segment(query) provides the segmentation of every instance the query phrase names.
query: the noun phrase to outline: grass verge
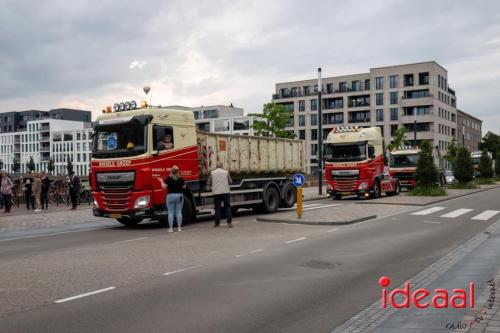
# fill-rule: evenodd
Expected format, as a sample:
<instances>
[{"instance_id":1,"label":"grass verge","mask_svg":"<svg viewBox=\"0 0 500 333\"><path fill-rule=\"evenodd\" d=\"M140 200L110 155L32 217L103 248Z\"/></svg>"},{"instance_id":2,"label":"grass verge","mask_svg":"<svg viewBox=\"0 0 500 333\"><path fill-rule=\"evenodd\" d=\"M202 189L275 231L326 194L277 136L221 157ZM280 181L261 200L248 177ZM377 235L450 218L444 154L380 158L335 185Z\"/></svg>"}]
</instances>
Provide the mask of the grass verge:
<instances>
[{"instance_id":1,"label":"grass verge","mask_svg":"<svg viewBox=\"0 0 500 333\"><path fill-rule=\"evenodd\" d=\"M440 196L446 196L447 194L446 189L442 187L436 187L438 186L431 187L421 186L417 186L408 193L408 195L413 196L433 196L431 197Z\"/></svg>"},{"instance_id":2,"label":"grass verge","mask_svg":"<svg viewBox=\"0 0 500 333\"><path fill-rule=\"evenodd\" d=\"M470 182L468 183L459 183L453 184L448 187L451 189L477 189L478 187L478 185L474 182Z\"/></svg>"}]
</instances>

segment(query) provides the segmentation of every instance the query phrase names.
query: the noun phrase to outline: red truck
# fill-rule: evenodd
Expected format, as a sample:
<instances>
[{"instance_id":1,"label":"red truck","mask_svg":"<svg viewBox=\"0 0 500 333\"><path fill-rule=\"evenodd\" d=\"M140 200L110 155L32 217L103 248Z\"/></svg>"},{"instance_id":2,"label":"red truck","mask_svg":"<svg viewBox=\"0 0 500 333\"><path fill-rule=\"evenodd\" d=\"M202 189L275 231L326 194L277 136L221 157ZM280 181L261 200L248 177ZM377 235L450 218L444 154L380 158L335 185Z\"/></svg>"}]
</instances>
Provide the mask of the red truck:
<instances>
[{"instance_id":1,"label":"red truck","mask_svg":"<svg viewBox=\"0 0 500 333\"><path fill-rule=\"evenodd\" d=\"M389 196L400 194L400 185L398 180L390 176L384 165L383 139L381 133L380 128L376 127L365 128L355 127L339 127L332 129L328 136L325 143L325 174L328 186L327 192L335 199L340 199L344 196L349 195L356 195L360 198L378 198L384 193Z\"/></svg>"}]
</instances>

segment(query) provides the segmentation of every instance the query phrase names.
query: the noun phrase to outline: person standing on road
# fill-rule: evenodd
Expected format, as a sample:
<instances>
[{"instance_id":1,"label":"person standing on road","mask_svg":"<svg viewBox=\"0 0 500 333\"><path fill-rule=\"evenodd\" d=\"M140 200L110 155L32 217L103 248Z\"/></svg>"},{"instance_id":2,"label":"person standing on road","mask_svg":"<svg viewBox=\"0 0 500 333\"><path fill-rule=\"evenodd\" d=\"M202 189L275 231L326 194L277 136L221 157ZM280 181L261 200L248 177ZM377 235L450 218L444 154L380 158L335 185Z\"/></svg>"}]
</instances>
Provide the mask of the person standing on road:
<instances>
[{"instance_id":1,"label":"person standing on road","mask_svg":"<svg viewBox=\"0 0 500 333\"><path fill-rule=\"evenodd\" d=\"M32 190L33 180L31 171L28 171L27 176L23 179L24 191L24 196L26 204L27 210L29 210L31 205L31 209L35 209L34 204L33 192Z\"/></svg>"},{"instance_id":2,"label":"person standing on road","mask_svg":"<svg viewBox=\"0 0 500 333\"><path fill-rule=\"evenodd\" d=\"M230 202L230 185L232 181L228 171L222 168L222 163L219 162L216 169L211 171L211 173L207 182L208 186L211 186L213 196L215 212L215 222L214 227L218 227L220 224L221 200L224 204L225 212L226 212L227 224L228 227L232 227L232 218Z\"/></svg>"},{"instance_id":3,"label":"person standing on road","mask_svg":"<svg viewBox=\"0 0 500 333\"><path fill-rule=\"evenodd\" d=\"M69 172L69 178L68 182L70 198L72 206L71 210L76 210L77 208L77 196L79 195L80 191L80 181L79 177L75 175L74 171Z\"/></svg>"},{"instance_id":4,"label":"person standing on road","mask_svg":"<svg viewBox=\"0 0 500 333\"><path fill-rule=\"evenodd\" d=\"M13 182L6 172L6 170L2 170L1 175L2 173L2 178L0 184L0 191L2 194L3 199L5 208L4 213L10 213L12 204L11 199L13 192L12 187L13 189Z\"/></svg>"},{"instance_id":5,"label":"person standing on road","mask_svg":"<svg viewBox=\"0 0 500 333\"><path fill-rule=\"evenodd\" d=\"M40 177L40 173L35 173L34 175L33 188L33 194L35 199L36 205L35 204L36 207L35 212L41 212L41 206L40 202L41 200L42 182Z\"/></svg>"},{"instance_id":6,"label":"person standing on road","mask_svg":"<svg viewBox=\"0 0 500 333\"><path fill-rule=\"evenodd\" d=\"M46 173L42 171L41 183L42 181L41 196L40 200L41 202L41 207L42 211L44 209L48 210L48 193L50 186L50 180Z\"/></svg>"},{"instance_id":7,"label":"person standing on road","mask_svg":"<svg viewBox=\"0 0 500 333\"><path fill-rule=\"evenodd\" d=\"M159 180L163 189L167 189L168 192L166 200L167 201L168 221L169 227L167 232L171 233L173 230L174 214L177 221L178 231L181 232L182 220L183 192L186 188L186 184L180 174L178 167L174 165L171 170L171 173L169 177L167 177L165 181L162 178L158 177Z\"/></svg>"}]
</instances>

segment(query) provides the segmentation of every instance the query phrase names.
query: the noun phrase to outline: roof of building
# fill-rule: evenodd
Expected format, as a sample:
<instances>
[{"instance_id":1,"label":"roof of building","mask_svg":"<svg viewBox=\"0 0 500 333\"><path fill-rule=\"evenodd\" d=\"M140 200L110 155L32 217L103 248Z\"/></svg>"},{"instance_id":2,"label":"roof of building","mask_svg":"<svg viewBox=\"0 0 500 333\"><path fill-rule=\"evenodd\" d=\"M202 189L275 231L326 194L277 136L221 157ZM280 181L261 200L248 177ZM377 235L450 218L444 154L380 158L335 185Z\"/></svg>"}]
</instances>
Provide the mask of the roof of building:
<instances>
[{"instance_id":1,"label":"roof of building","mask_svg":"<svg viewBox=\"0 0 500 333\"><path fill-rule=\"evenodd\" d=\"M472 118L482 123L483 121L480 119L474 116L459 109L457 109L457 115L458 117L461 113L464 116Z\"/></svg>"}]
</instances>

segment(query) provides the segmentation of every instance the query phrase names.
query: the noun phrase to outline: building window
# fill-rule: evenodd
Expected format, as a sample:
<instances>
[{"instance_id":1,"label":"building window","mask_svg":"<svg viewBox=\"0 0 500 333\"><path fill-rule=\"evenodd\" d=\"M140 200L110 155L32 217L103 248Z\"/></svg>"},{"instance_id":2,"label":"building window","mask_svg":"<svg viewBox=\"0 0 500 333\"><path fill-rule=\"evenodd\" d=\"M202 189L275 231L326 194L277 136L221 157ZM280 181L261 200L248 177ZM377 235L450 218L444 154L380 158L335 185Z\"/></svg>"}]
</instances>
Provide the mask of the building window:
<instances>
[{"instance_id":1,"label":"building window","mask_svg":"<svg viewBox=\"0 0 500 333\"><path fill-rule=\"evenodd\" d=\"M383 105L383 93L376 93L376 105Z\"/></svg>"},{"instance_id":2,"label":"building window","mask_svg":"<svg viewBox=\"0 0 500 333\"><path fill-rule=\"evenodd\" d=\"M218 110L214 109L215 110L205 110L203 111L204 117L205 119L216 118L218 117Z\"/></svg>"},{"instance_id":3,"label":"building window","mask_svg":"<svg viewBox=\"0 0 500 333\"><path fill-rule=\"evenodd\" d=\"M370 90L370 79L365 79L364 86L365 84L365 90Z\"/></svg>"},{"instance_id":4,"label":"building window","mask_svg":"<svg viewBox=\"0 0 500 333\"><path fill-rule=\"evenodd\" d=\"M311 101L310 99L311 109L313 111L317 110L317 104L318 100L316 99L312 99Z\"/></svg>"},{"instance_id":5,"label":"building window","mask_svg":"<svg viewBox=\"0 0 500 333\"><path fill-rule=\"evenodd\" d=\"M293 112L294 110L294 102L290 102L286 103L281 103L281 105L283 105L288 111Z\"/></svg>"},{"instance_id":6,"label":"building window","mask_svg":"<svg viewBox=\"0 0 500 333\"><path fill-rule=\"evenodd\" d=\"M361 107L370 106L370 96L368 95L362 95L360 96L349 96L348 99L348 106L351 107Z\"/></svg>"},{"instance_id":7,"label":"building window","mask_svg":"<svg viewBox=\"0 0 500 333\"><path fill-rule=\"evenodd\" d=\"M429 72L422 72L424 73L419 73L419 85L425 85L429 84Z\"/></svg>"},{"instance_id":8,"label":"building window","mask_svg":"<svg viewBox=\"0 0 500 333\"><path fill-rule=\"evenodd\" d=\"M382 109L377 109L376 112L376 120L377 122L385 120L384 119L384 110Z\"/></svg>"},{"instance_id":9,"label":"building window","mask_svg":"<svg viewBox=\"0 0 500 333\"><path fill-rule=\"evenodd\" d=\"M299 115L299 126L305 126L305 115Z\"/></svg>"},{"instance_id":10,"label":"building window","mask_svg":"<svg viewBox=\"0 0 500 333\"><path fill-rule=\"evenodd\" d=\"M382 89L383 89L383 77L376 77L376 88L377 90Z\"/></svg>"},{"instance_id":11,"label":"building window","mask_svg":"<svg viewBox=\"0 0 500 333\"><path fill-rule=\"evenodd\" d=\"M317 114L311 114L311 126L313 126L317 125L317 120L318 118Z\"/></svg>"},{"instance_id":12,"label":"building window","mask_svg":"<svg viewBox=\"0 0 500 333\"><path fill-rule=\"evenodd\" d=\"M398 75L391 75L390 77L389 75L390 84L390 88L397 88L398 86Z\"/></svg>"},{"instance_id":13,"label":"building window","mask_svg":"<svg viewBox=\"0 0 500 333\"><path fill-rule=\"evenodd\" d=\"M305 130L299 130L299 139L301 140L305 140Z\"/></svg>"},{"instance_id":14,"label":"building window","mask_svg":"<svg viewBox=\"0 0 500 333\"><path fill-rule=\"evenodd\" d=\"M326 109L334 109L343 108L343 97L340 97L336 98L329 98L323 99L323 108Z\"/></svg>"},{"instance_id":15,"label":"building window","mask_svg":"<svg viewBox=\"0 0 500 333\"><path fill-rule=\"evenodd\" d=\"M299 100L299 111L303 112L304 110L305 112L305 100Z\"/></svg>"},{"instance_id":16,"label":"building window","mask_svg":"<svg viewBox=\"0 0 500 333\"><path fill-rule=\"evenodd\" d=\"M317 153L317 149L318 145L316 144L311 144L311 155L316 155Z\"/></svg>"},{"instance_id":17,"label":"building window","mask_svg":"<svg viewBox=\"0 0 500 333\"><path fill-rule=\"evenodd\" d=\"M349 112L349 123L369 122L370 120L370 111L352 111L354 112Z\"/></svg>"},{"instance_id":18,"label":"building window","mask_svg":"<svg viewBox=\"0 0 500 333\"><path fill-rule=\"evenodd\" d=\"M398 102L398 92L396 91L394 92L390 92L390 104L397 104Z\"/></svg>"},{"instance_id":19,"label":"building window","mask_svg":"<svg viewBox=\"0 0 500 333\"><path fill-rule=\"evenodd\" d=\"M430 96L429 91L428 89L422 89L424 90L420 90L406 91L406 98L421 98L428 97Z\"/></svg>"},{"instance_id":20,"label":"building window","mask_svg":"<svg viewBox=\"0 0 500 333\"><path fill-rule=\"evenodd\" d=\"M333 83L330 83L326 84L327 95L328 94L332 94L334 91Z\"/></svg>"},{"instance_id":21,"label":"building window","mask_svg":"<svg viewBox=\"0 0 500 333\"><path fill-rule=\"evenodd\" d=\"M343 122L343 113L341 112L337 113L328 113L321 115L323 116L322 119L323 124L342 124Z\"/></svg>"},{"instance_id":22,"label":"building window","mask_svg":"<svg viewBox=\"0 0 500 333\"><path fill-rule=\"evenodd\" d=\"M312 129L311 132L311 140L317 140L318 138L317 133L317 129Z\"/></svg>"},{"instance_id":23,"label":"building window","mask_svg":"<svg viewBox=\"0 0 500 333\"><path fill-rule=\"evenodd\" d=\"M361 91L361 82L358 80L354 80L356 81L352 81L352 90L355 91Z\"/></svg>"},{"instance_id":24,"label":"building window","mask_svg":"<svg viewBox=\"0 0 500 333\"><path fill-rule=\"evenodd\" d=\"M214 121L214 131L217 132L226 132L230 130L230 124L229 120L218 120Z\"/></svg>"},{"instance_id":25,"label":"building window","mask_svg":"<svg viewBox=\"0 0 500 333\"><path fill-rule=\"evenodd\" d=\"M441 77L442 76L438 75L438 87L441 88Z\"/></svg>"},{"instance_id":26,"label":"building window","mask_svg":"<svg viewBox=\"0 0 500 333\"><path fill-rule=\"evenodd\" d=\"M391 136L395 136L396 132L398 129L398 125L391 125Z\"/></svg>"},{"instance_id":27,"label":"building window","mask_svg":"<svg viewBox=\"0 0 500 333\"><path fill-rule=\"evenodd\" d=\"M390 111L390 115L391 121L397 121L398 119L398 108L391 108Z\"/></svg>"},{"instance_id":28,"label":"building window","mask_svg":"<svg viewBox=\"0 0 500 333\"><path fill-rule=\"evenodd\" d=\"M347 90L347 82L340 82L339 85L339 91L342 92L346 92Z\"/></svg>"},{"instance_id":29,"label":"building window","mask_svg":"<svg viewBox=\"0 0 500 333\"><path fill-rule=\"evenodd\" d=\"M414 84L414 78L413 74L405 74L404 77L404 85L405 87L409 86L413 86Z\"/></svg>"},{"instance_id":30,"label":"building window","mask_svg":"<svg viewBox=\"0 0 500 333\"><path fill-rule=\"evenodd\" d=\"M310 96L310 86L305 86L303 87L304 95L308 96L309 94Z\"/></svg>"}]
</instances>

